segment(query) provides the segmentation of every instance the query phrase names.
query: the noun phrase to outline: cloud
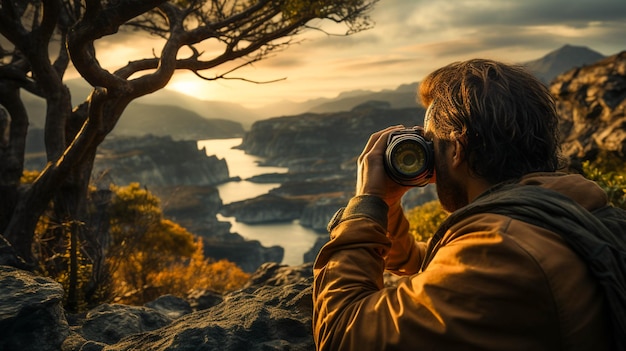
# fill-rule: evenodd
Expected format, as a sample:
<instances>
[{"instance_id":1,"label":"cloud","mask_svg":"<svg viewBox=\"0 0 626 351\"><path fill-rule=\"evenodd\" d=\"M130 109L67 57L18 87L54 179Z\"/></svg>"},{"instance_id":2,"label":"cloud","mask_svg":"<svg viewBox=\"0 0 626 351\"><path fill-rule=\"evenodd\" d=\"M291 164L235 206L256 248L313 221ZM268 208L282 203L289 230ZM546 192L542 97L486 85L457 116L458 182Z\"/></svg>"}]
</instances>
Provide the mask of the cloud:
<instances>
[{"instance_id":1,"label":"cloud","mask_svg":"<svg viewBox=\"0 0 626 351\"><path fill-rule=\"evenodd\" d=\"M286 77L286 81L275 84L257 85L229 81L218 84L225 93L219 97L227 98L232 90L232 100L268 101L293 97L298 99L336 96L343 91L357 89L376 90L394 88L401 84L418 81L429 72L450 62L476 57L487 57L515 63L520 63L536 59L566 44L585 46L609 56L625 49L623 38L626 34L626 0L380 0L369 15L376 24L373 28L350 36L328 35L321 31L307 31L301 42L237 72L237 76L260 81ZM138 38L125 33L120 38L103 40L98 52L107 55L100 58L105 67L111 67L110 59L124 64L129 60L152 56L152 48L160 50L155 41L144 35ZM321 26L325 31L338 34L344 33L345 26L327 21L319 21L311 24ZM217 48L206 46L204 58L210 59ZM222 73L229 67L230 63L216 69Z\"/></svg>"}]
</instances>

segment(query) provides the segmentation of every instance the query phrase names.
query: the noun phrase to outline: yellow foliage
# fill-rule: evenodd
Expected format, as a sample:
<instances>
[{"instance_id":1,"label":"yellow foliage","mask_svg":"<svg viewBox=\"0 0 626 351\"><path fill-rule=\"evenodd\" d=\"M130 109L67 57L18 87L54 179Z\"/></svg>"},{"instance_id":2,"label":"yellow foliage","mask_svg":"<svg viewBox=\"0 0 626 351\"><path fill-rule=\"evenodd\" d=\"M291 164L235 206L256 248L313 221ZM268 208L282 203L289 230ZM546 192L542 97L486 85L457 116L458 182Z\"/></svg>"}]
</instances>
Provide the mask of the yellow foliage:
<instances>
[{"instance_id":1,"label":"yellow foliage","mask_svg":"<svg viewBox=\"0 0 626 351\"><path fill-rule=\"evenodd\" d=\"M113 277L115 293L118 297L128 295L127 303L142 303L153 296L153 291L149 295L144 289L154 285L150 278L174 263L191 256L195 248L193 235L179 225L169 220L163 218L159 199L147 190L141 188L137 182L125 187L111 187L115 194L110 207L110 232L112 239L112 243L107 253L107 258Z\"/></svg>"},{"instance_id":2,"label":"yellow foliage","mask_svg":"<svg viewBox=\"0 0 626 351\"><path fill-rule=\"evenodd\" d=\"M188 262L181 262L174 264L163 270L154 274L150 279L155 286L164 293L185 297L187 292L192 289L208 289L223 293L241 288L249 278L249 274L245 273L237 266L233 263L227 260L213 261L204 257L203 244L202 239L198 239L196 243L196 247L195 251Z\"/></svg>"},{"instance_id":3,"label":"yellow foliage","mask_svg":"<svg viewBox=\"0 0 626 351\"><path fill-rule=\"evenodd\" d=\"M20 179L20 183L25 184L32 184L39 175L41 173L38 171L34 171L24 170Z\"/></svg>"},{"instance_id":4,"label":"yellow foliage","mask_svg":"<svg viewBox=\"0 0 626 351\"><path fill-rule=\"evenodd\" d=\"M409 232L419 241L425 241L429 239L439 227L443 221L447 218L448 214L441 206L438 200L435 200L409 210L405 212L407 218L410 224Z\"/></svg>"},{"instance_id":5,"label":"yellow foliage","mask_svg":"<svg viewBox=\"0 0 626 351\"><path fill-rule=\"evenodd\" d=\"M624 161L618 162L613 159L601 158L599 157L596 161L592 163L588 161L583 162L583 172L587 178L596 182L607 194L609 202L614 206L626 209L626 181L624 165Z\"/></svg>"},{"instance_id":6,"label":"yellow foliage","mask_svg":"<svg viewBox=\"0 0 626 351\"><path fill-rule=\"evenodd\" d=\"M113 242L108 255L109 264L112 269L113 280L116 302L131 304L142 304L164 294L173 294L184 298L190 289L210 289L219 292L224 292L240 288L250 277L233 263L225 260L215 262L205 258L201 239L195 240L193 235L180 225L163 218L159 200L147 190L140 188L139 184L133 183L126 187L111 187L116 194L111 206L111 223L110 230Z\"/></svg>"}]
</instances>

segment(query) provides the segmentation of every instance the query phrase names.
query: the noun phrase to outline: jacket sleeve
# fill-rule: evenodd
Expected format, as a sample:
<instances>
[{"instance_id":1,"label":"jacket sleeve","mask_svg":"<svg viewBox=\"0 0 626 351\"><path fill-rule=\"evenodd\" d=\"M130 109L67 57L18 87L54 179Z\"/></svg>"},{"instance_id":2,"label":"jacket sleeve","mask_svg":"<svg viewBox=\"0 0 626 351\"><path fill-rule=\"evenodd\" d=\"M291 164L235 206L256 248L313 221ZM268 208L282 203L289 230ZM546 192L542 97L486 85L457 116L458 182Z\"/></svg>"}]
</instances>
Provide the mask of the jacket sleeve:
<instances>
[{"instance_id":1,"label":"jacket sleeve","mask_svg":"<svg viewBox=\"0 0 626 351\"><path fill-rule=\"evenodd\" d=\"M347 323L346 318L364 312L361 308L376 302L375 294L383 289L383 271L387 269L398 274L413 274L419 270L425 246L419 246L408 231L409 225L400 206L389 210L383 200L373 196L360 196L352 199L336 221L334 225L330 224L331 240L320 252L314 267L315 280L314 285L314 318L316 342L320 349L336 350L338 346L332 346L329 339L339 329L344 328L338 324ZM339 348L350 349L356 344L348 344ZM353 335L358 335L363 331L357 332ZM391 230L387 231L388 225Z\"/></svg>"},{"instance_id":2,"label":"jacket sleeve","mask_svg":"<svg viewBox=\"0 0 626 351\"><path fill-rule=\"evenodd\" d=\"M399 203L398 205L389 209L387 235L391 242L391 247L385 258L385 269L397 275L409 275L418 273L425 255L426 246L426 242L417 242L413 236L409 232L409 224Z\"/></svg>"},{"instance_id":3,"label":"jacket sleeve","mask_svg":"<svg viewBox=\"0 0 626 351\"><path fill-rule=\"evenodd\" d=\"M469 222L461 238L439 248L438 254L425 271L402 278L395 287L383 287L385 260L393 246L386 229L387 216L381 218L379 214L367 212L377 206L375 199L353 199L332 231L331 240L321 250L314 265L313 308L313 330L317 350L443 350L452 349L481 350L528 350L547 350L556 348L548 343L540 347L527 341L547 339L540 333L555 333L545 325L559 325L536 323L537 318L556 315L551 300L547 298L546 286L538 277L542 277L523 250L519 250L513 243L502 244L502 238L493 226L477 226ZM529 311L529 318L508 318L512 316L523 316ZM485 314L485 310L499 313Z\"/></svg>"}]
</instances>

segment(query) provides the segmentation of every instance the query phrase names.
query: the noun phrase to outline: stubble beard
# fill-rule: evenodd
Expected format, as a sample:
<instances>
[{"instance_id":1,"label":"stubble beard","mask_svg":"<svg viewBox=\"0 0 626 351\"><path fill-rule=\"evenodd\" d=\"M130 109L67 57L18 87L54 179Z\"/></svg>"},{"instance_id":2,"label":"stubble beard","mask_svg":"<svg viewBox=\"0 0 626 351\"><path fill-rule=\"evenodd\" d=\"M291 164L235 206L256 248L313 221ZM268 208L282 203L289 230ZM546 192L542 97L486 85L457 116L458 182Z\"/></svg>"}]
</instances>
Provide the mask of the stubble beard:
<instances>
[{"instance_id":1,"label":"stubble beard","mask_svg":"<svg viewBox=\"0 0 626 351\"><path fill-rule=\"evenodd\" d=\"M442 208L450 213L468 205L467 192L464 186L452 176L450 169L445 161L445 155L438 155L435 167L436 181L436 188L439 200Z\"/></svg>"}]
</instances>

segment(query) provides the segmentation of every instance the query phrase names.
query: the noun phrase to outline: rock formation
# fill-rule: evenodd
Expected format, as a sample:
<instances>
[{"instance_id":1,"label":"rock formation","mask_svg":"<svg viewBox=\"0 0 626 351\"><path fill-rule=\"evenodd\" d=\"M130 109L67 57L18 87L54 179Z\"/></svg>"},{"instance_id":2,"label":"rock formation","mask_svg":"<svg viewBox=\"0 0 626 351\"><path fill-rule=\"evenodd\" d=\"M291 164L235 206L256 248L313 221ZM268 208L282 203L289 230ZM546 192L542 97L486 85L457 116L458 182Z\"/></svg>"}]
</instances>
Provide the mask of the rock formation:
<instances>
[{"instance_id":1,"label":"rock formation","mask_svg":"<svg viewBox=\"0 0 626 351\"><path fill-rule=\"evenodd\" d=\"M251 199L232 203L224 206L219 212L226 217L236 217L238 222L249 224L257 224L277 222L289 222L299 218L303 210L306 205L306 201L299 199L289 199L277 196L271 194L267 194Z\"/></svg>"},{"instance_id":2,"label":"rock formation","mask_svg":"<svg viewBox=\"0 0 626 351\"><path fill-rule=\"evenodd\" d=\"M0 315L0 350L22 350L55 351L60 350L61 344L71 332L67 322L62 305L64 291L61 285L49 279L40 277L27 272L8 266L0 266Z\"/></svg>"},{"instance_id":3,"label":"rock formation","mask_svg":"<svg viewBox=\"0 0 626 351\"><path fill-rule=\"evenodd\" d=\"M96 179L102 178L118 185L125 185L133 182L137 182L148 187L192 185L216 185L229 180L228 168L225 160L206 155L206 150L198 150L196 141L176 141L167 136L160 137L154 136L139 137L113 138L108 139L99 147L93 170L93 174Z\"/></svg>"},{"instance_id":4,"label":"rock formation","mask_svg":"<svg viewBox=\"0 0 626 351\"><path fill-rule=\"evenodd\" d=\"M174 221L193 233L203 238L205 256L216 260L225 259L235 263L246 272L253 272L262 264L266 262L281 262L284 256L284 249L278 246L264 247L257 241L248 241L237 233L231 233L231 223L219 221L216 216L222 207L222 201L216 188L208 185L202 186L184 185L180 186L157 187L150 190L161 199L161 206L165 217Z\"/></svg>"},{"instance_id":5,"label":"rock formation","mask_svg":"<svg viewBox=\"0 0 626 351\"><path fill-rule=\"evenodd\" d=\"M281 262L285 251L279 247L264 247L257 241L247 241L237 233L230 233L230 223L218 221L216 215L223 204L215 185L230 180L228 168L225 160L212 156L208 156L205 149L198 150L196 141L176 141L169 137L149 136L140 137L116 137L105 141L99 149L93 173L97 183L108 187L108 184L125 185L131 182L137 182L146 187L160 199L164 216L178 223L191 232L202 237L204 241L205 255L217 259L226 259L235 263L247 272L254 272L263 262Z\"/></svg>"},{"instance_id":6,"label":"rock formation","mask_svg":"<svg viewBox=\"0 0 626 351\"><path fill-rule=\"evenodd\" d=\"M558 109L562 119L560 127L562 136L564 155L576 161L591 160L601 151L613 153L622 159L626 158L626 52L622 52L591 65L571 70L557 77L551 86L551 92L556 97Z\"/></svg>"},{"instance_id":7,"label":"rock formation","mask_svg":"<svg viewBox=\"0 0 626 351\"><path fill-rule=\"evenodd\" d=\"M11 267L0 266L0 294L5 297L0 302L0 350L76 351L93 350L121 351L126 350L220 350L224 351L235 350L315 350L311 327L312 305L312 268L311 264L293 267L274 264L264 264L251 278L243 289L219 297L214 293L203 294L212 302L208 304L200 304L196 301L203 298L201 293L195 291L186 299L170 296L164 296L143 306L130 306L115 304L103 304L79 315L66 315L62 308L62 287L57 283Z\"/></svg>"}]
</instances>

